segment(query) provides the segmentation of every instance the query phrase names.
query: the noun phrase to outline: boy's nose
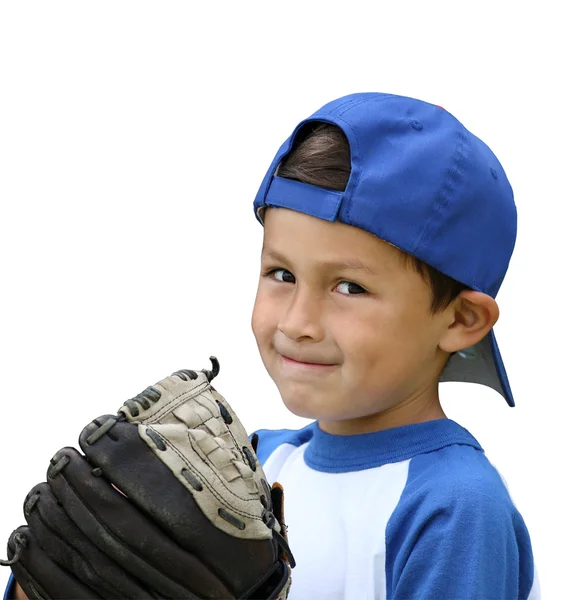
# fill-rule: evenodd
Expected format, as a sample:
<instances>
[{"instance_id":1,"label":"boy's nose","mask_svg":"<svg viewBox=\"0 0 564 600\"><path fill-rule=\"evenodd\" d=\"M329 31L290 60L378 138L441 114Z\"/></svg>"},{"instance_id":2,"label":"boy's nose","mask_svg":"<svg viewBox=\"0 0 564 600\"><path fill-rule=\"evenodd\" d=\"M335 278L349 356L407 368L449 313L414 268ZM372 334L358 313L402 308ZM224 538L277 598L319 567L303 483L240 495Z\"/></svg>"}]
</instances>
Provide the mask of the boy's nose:
<instances>
[{"instance_id":1,"label":"boy's nose","mask_svg":"<svg viewBox=\"0 0 564 600\"><path fill-rule=\"evenodd\" d=\"M286 336L294 341L298 341L302 339L310 339L317 342L322 340L324 336L324 331L321 319L321 309L320 302L311 294L296 290L292 297L288 306L285 312L283 312L278 324L278 330Z\"/></svg>"}]
</instances>

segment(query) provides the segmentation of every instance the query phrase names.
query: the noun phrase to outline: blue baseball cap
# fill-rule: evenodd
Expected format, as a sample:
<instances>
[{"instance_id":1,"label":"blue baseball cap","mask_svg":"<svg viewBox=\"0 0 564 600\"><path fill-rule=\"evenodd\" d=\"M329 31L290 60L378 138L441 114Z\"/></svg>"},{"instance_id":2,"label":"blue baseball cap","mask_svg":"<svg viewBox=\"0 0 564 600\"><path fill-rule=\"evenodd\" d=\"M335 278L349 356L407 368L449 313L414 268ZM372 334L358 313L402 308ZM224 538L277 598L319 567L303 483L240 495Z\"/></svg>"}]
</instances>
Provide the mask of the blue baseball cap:
<instances>
[{"instance_id":1,"label":"blue baseball cap","mask_svg":"<svg viewBox=\"0 0 564 600\"><path fill-rule=\"evenodd\" d=\"M267 206L287 208L329 221L338 221L367 231L421 260L446 275L476 290L495 297L505 276L516 240L517 215L511 186L499 161L487 145L469 131L452 115L441 107L413 98L381 93L357 93L331 101L299 124L280 148L266 174L254 201L255 216L263 224L263 211ZM292 149L297 135L304 126L313 122L324 122L339 126L350 143L351 173L345 190L340 192L276 176L281 159ZM485 338L474 346L452 355L441 375L441 381L471 382L486 385L503 395L510 407L515 405L495 335L492 329Z\"/></svg>"}]
</instances>

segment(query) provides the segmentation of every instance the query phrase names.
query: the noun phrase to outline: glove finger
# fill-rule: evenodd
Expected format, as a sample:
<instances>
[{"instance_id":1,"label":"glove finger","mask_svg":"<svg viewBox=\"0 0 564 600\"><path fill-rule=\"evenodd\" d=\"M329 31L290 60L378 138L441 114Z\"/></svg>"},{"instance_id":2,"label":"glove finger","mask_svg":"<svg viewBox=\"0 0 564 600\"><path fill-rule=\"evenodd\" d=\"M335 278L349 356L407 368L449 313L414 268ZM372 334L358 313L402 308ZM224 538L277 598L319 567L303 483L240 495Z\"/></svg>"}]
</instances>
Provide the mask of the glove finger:
<instances>
[{"instance_id":1,"label":"glove finger","mask_svg":"<svg viewBox=\"0 0 564 600\"><path fill-rule=\"evenodd\" d=\"M28 495L24 504L24 513L29 526L41 548L59 565L76 576L85 584L96 591L102 598L126 598L153 597L142 585L96 547L71 520L53 494L47 483L41 483L33 488Z\"/></svg>"},{"instance_id":2,"label":"glove finger","mask_svg":"<svg viewBox=\"0 0 564 600\"><path fill-rule=\"evenodd\" d=\"M67 447L56 453L47 474L49 486L69 517L84 534L90 540L103 552L146 586L166 597L194 599L199 597L228 599L234 596L201 561L198 557L182 549L149 518L142 513L130 500L118 491L103 477L93 467L76 449Z\"/></svg>"},{"instance_id":3,"label":"glove finger","mask_svg":"<svg viewBox=\"0 0 564 600\"><path fill-rule=\"evenodd\" d=\"M84 600L102 598L94 590L81 583L78 579L55 563L41 547L28 526L20 526L11 536L8 542L8 554L12 556L15 550L14 537L18 533L25 536L27 542L26 547L20 559L10 567L16 580L30 600L60 599L65 600Z\"/></svg>"},{"instance_id":4,"label":"glove finger","mask_svg":"<svg viewBox=\"0 0 564 600\"><path fill-rule=\"evenodd\" d=\"M108 419L115 421L115 417L105 416L97 419L84 429L79 438L81 447L90 462L100 467L107 478L128 496L129 500L148 513L177 543L188 551L205 558L207 565L225 582L229 582L237 594L251 588L256 582L258 574L268 573L277 557L277 549L272 539L257 540L236 538L215 527L201 511L192 494L176 478L170 470L141 438L135 424L119 421L104 435L98 436L96 432L105 428ZM197 479L193 493L198 494ZM89 439L93 434L95 441L89 444Z\"/></svg>"}]
</instances>

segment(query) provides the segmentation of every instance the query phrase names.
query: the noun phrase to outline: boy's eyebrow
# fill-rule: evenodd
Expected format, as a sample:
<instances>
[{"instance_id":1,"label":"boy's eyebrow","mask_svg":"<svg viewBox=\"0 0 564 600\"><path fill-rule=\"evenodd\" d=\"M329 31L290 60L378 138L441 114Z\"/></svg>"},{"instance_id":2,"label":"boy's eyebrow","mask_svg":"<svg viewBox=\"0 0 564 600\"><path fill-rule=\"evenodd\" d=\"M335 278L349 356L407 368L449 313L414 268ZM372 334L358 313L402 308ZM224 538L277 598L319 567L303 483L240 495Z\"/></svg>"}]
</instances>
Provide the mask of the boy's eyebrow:
<instances>
[{"instance_id":1,"label":"boy's eyebrow","mask_svg":"<svg viewBox=\"0 0 564 600\"><path fill-rule=\"evenodd\" d=\"M372 275L376 275L375 271L366 265L355 259L347 259L349 260L335 261L323 261L321 264L334 270L354 270L367 272ZM284 256L275 250L267 246L263 246L262 255L267 255L274 260L286 263L290 262Z\"/></svg>"}]
</instances>

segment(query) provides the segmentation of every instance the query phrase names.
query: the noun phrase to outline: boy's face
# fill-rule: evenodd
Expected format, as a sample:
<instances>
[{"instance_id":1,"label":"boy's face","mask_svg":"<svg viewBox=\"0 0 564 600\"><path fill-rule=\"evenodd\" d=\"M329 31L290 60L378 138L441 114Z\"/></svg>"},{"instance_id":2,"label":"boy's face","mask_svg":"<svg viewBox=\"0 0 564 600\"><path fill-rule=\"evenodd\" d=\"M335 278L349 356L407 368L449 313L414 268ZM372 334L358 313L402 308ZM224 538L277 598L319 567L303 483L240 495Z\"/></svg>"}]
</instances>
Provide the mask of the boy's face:
<instances>
[{"instance_id":1,"label":"boy's face","mask_svg":"<svg viewBox=\"0 0 564 600\"><path fill-rule=\"evenodd\" d=\"M300 416L319 420L322 429L334 433L357 433L444 417L438 401L437 380L448 355L439 348L439 341L450 320L446 313L430 314L431 291L420 275L405 265L401 251L365 231L338 222L332 223L290 210L277 208L266 210L261 273L252 319L252 327L262 359L289 410Z\"/></svg>"}]
</instances>

